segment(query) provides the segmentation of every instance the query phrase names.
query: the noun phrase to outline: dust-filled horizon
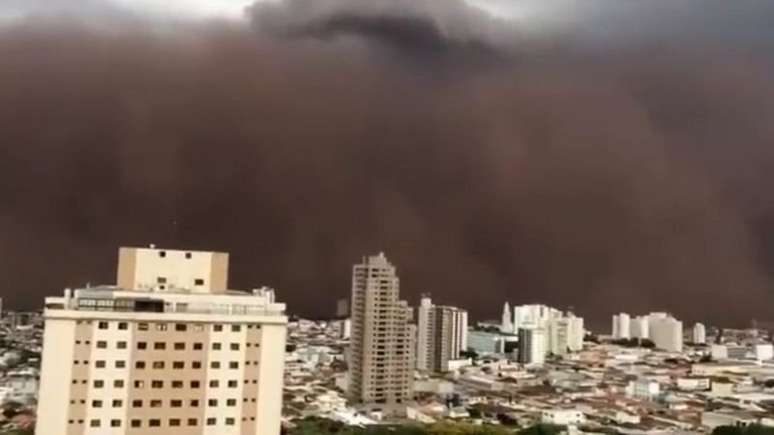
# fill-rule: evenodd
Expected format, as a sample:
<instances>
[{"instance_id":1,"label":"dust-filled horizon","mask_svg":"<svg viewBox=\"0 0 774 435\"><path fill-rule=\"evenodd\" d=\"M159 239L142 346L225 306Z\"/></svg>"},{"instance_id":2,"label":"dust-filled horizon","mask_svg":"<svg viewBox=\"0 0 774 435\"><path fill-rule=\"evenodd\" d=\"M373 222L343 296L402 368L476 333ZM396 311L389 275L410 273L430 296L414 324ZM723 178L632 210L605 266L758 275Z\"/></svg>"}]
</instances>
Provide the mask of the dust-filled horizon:
<instances>
[{"instance_id":1,"label":"dust-filled horizon","mask_svg":"<svg viewBox=\"0 0 774 435\"><path fill-rule=\"evenodd\" d=\"M750 0L586 0L476 0L286 0L254 3L240 19L204 14L173 16L124 7L118 0L11 1L0 8L0 293L7 307L34 309L66 287L113 283L119 245L226 251L231 253L231 286L242 290L269 284L293 314L318 317L333 314L336 299L349 295L351 266L366 255L383 251L399 270L402 296L415 304L421 293L430 293L436 302L464 307L477 319L498 317L503 303L543 303L573 311L602 326L613 312L670 311L679 318L727 326L748 325L751 319L774 319L774 20L774 5Z\"/></svg>"}]
</instances>

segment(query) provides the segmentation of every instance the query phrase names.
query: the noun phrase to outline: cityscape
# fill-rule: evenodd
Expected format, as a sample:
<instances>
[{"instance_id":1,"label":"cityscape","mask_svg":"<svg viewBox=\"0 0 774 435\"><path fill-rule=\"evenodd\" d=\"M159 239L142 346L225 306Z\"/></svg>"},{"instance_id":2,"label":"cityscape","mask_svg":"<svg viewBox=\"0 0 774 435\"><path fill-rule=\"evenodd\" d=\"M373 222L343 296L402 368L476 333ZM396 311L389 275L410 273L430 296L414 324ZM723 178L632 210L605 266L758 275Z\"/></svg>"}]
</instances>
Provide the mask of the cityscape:
<instances>
[{"instance_id":1,"label":"cityscape","mask_svg":"<svg viewBox=\"0 0 774 435\"><path fill-rule=\"evenodd\" d=\"M0 0L0 435L774 435L774 0Z\"/></svg>"},{"instance_id":2,"label":"cityscape","mask_svg":"<svg viewBox=\"0 0 774 435\"><path fill-rule=\"evenodd\" d=\"M40 312L3 312L0 391L3 434L130 434L134 433L227 434L326 434L349 430L435 430L427 433L569 433L643 434L768 433L774 429L774 348L772 330L763 325L740 329L697 323L689 326L665 312L612 315L609 331L586 330L582 315L539 304L512 305L505 301L500 320L472 320L464 307L441 305L425 294L415 307L400 298L399 270L384 253L366 255L351 268L351 298L329 301L336 314L327 319L303 319L288 313L279 292L266 286L242 292L228 285L229 253L164 249L152 245L146 248L120 247L115 284L64 289L62 296L47 297Z\"/></svg>"}]
</instances>

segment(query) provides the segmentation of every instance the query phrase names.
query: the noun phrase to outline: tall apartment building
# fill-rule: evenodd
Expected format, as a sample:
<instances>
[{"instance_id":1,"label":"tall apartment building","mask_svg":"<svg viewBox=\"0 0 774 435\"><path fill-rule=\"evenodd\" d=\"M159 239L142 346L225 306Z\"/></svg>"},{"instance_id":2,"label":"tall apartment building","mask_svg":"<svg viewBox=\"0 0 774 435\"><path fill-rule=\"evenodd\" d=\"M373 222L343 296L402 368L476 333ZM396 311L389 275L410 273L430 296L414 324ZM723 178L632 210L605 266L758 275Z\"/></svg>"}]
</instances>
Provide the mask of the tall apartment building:
<instances>
[{"instance_id":1,"label":"tall apartment building","mask_svg":"<svg viewBox=\"0 0 774 435\"><path fill-rule=\"evenodd\" d=\"M117 285L64 290L64 297L46 297L44 342L36 435L121 435L125 434L234 435L277 435L280 429L286 327L285 304L275 303L273 290L265 288L248 292L227 290L228 254L143 248L121 248L119 256Z\"/></svg>"},{"instance_id":2,"label":"tall apartment building","mask_svg":"<svg viewBox=\"0 0 774 435\"><path fill-rule=\"evenodd\" d=\"M369 404L399 404L411 399L413 391L414 349L415 326L411 325L412 311L406 302L399 299L399 281L395 268L382 253L377 255L364 257L362 263L354 265L352 279L352 298L350 306L352 321L349 367L349 397L355 402Z\"/></svg>"},{"instance_id":3,"label":"tall apartment building","mask_svg":"<svg viewBox=\"0 0 774 435\"><path fill-rule=\"evenodd\" d=\"M525 365L540 365L544 363L547 351L546 346L547 341L545 329L538 327L521 327L518 334L519 340L518 362Z\"/></svg>"},{"instance_id":4,"label":"tall apartment building","mask_svg":"<svg viewBox=\"0 0 774 435\"><path fill-rule=\"evenodd\" d=\"M660 349L672 352L681 352L683 347L683 327L682 323L673 317L665 313L651 313L648 317L650 339L654 342L655 346Z\"/></svg>"},{"instance_id":5,"label":"tall apartment building","mask_svg":"<svg viewBox=\"0 0 774 435\"><path fill-rule=\"evenodd\" d=\"M638 316L631 319L630 324L630 328L631 338L644 339L650 339L649 330L649 316Z\"/></svg>"},{"instance_id":6,"label":"tall apartment building","mask_svg":"<svg viewBox=\"0 0 774 435\"><path fill-rule=\"evenodd\" d=\"M570 352L576 352L582 350L583 346L584 330L584 322L582 318L570 314L566 317L555 318L547 320L547 352L551 354L563 356Z\"/></svg>"},{"instance_id":7,"label":"tall apartment building","mask_svg":"<svg viewBox=\"0 0 774 435\"><path fill-rule=\"evenodd\" d=\"M628 313L621 313L620 314L614 315L612 319L612 335L614 339L627 339L631 338L631 319Z\"/></svg>"},{"instance_id":8,"label":"tall apartment building","mask_svg":"<svg viewBox=\"0 0 774 435\"><path fill-rule=\"evenodd\" d=\"M693 328L692 335L692 340L694 344L706 344L706 327L701 323L696 323Z\"/></svg>"},{"instance_id":9,"label":"tall apartment building","mask_svg":"<svg viewBox=\"0 0 774 435\"><path fill-rule=\"evenodd\" d=\"M418 325L416 363L419 370L440 372L449 370L449 361L459 359L461 352L467 349L467 311L455 307L434 305L429 297L423 297L418 308Z\"/></svg>"}]
</instances>

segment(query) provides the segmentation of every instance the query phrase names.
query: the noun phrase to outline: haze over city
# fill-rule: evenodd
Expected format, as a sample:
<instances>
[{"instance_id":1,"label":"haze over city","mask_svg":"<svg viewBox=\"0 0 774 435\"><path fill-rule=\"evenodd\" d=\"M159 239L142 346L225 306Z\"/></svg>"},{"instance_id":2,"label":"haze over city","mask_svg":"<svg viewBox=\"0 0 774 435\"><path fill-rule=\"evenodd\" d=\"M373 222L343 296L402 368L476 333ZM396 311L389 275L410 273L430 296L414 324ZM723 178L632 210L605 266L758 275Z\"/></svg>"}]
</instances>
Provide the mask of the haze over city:
<instances>
[{"instance_id":1,"label":"haze over city","mask_svg":"<svg viewBox=\"0 0 774 435\"><path fill-rule=\"evenodd\" d=\"M438 301L466 307L474 318L497 317L504 301L573 307L594 325L618 311L668 310L685 319L745 326L753 318L774 320L774 204L770 190L774 171L774 61L774 3L711 0L651 1L362 1L195 2L169 7L166 1L13 1L0 3L0 261L0 280L6 305L32 309L64 287L114 282L115 246L165 246L232 252L231 278L238 288L261 283L275 287L292 314L330 316L335 299L349 295L352 265L364 255L385 251L400 272L402 296L414 302L427 291Z\"/></svg>"}]
</instances>

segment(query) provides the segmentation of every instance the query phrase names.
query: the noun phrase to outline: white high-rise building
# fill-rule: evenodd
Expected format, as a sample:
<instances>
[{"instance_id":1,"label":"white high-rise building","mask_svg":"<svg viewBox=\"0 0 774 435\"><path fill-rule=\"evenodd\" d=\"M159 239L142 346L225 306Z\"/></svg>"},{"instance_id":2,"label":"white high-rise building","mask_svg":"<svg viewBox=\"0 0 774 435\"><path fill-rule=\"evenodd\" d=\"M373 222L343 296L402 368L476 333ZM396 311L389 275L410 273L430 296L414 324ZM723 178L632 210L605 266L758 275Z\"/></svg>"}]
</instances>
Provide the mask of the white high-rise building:
<instances>
[{"instance_id":1,"label":"white high-rise building","mask_svg":"<svg viewBox=\"0 0 774 435\"><path fill-rule=\"evenodd\" d=\"M706 344L706 330L705 326L701 323L695 323L692 334L692 339L694 344Z\"/></svg>"},{"instance_id":2,"label":"white high-rise building","mask_svg":"<svg viewBox=\"0 0 774 435\"><path fill-rule=\"evenodd\" d=\"M46 297L44 314L45 326L36 435L105 435L179 433L191 434L258 435L280 433L286 328L285 304L275 303L273 290L265 288L248 292L229 290L227 286L228 254L220 253L137 248L120 248L117 285L66 290L63 297Z\"/></svg>"},{"instance_id":3,"label":"white high-rise building","mask_svg":"<svg viewBox=\"0 0 774 435\"><path fill-rule=\"evenodd\" d=\"M547 339L545 329L538 327L521 327L518 334L519 340L518 362L525 365L543 365L547 351L546 347Z\"/></svg>"},{"instance_id":4,"label":"white high-rise building","mask_svg":"<svg viewBox=\"0 0 774 435\"><path fill-rule=\"evenodd\" d=\"M434 305L429 297L422 297L418 311L418 329L416 362L419 370L440 372L449 370L449 361L459 359L460 353L467 349L467 312L455 307Z\"/></svg>"},{"instance_id":5,"label":"white high-rise building","mask_svg":"<svg viewBox=\"0 0 774 435\"><path fill-rule=\"evenodd\" d=\"M412 311L406 302L399 299L399 280L394 266L389 262L384 253L373 256L364 257L362 263L353 266L351 311L352 319L352 329L349 365L349 396L354 402L370 404L399 404L411 399L413 394L414 357L416 328L411 325Z\"/></svg>"},{"instance_id":6,"label":"white high-rise building","mask_svg":"<svg viewBox=\"0 0 774 435\"><path fill-rule=\"evenodd\" d=\"M645 339L649 339L649 324L647 316L638 316L630 320L630 328L631 338Z\"/></svg>"},{"instance_id":7,"label":"white high-rise building","mask_svg":"<svg viewBox=\"0 0 774 435\"><path fill-rule=\"evenodd\" d=\"M502 333L509 334L514 334L514 326L512 320L512 312L509 303L505 302L503 309L501 320L501 325L500 329Z\"/></svg>"},{"instance_id":8,"label":"white high-rise building","mask_svg":"<svg viewBox=\"0 0 774 435\"><path fill-rule=\"evenodd\" d=\"M761 343L753 345L753 353L755 358L760 361L769 360L774 359L774 345L767 343Z\"/></svg>"},{"instance_id":9,"label":"white high-rise building","mask_svg":"<svg viewBox=\"0 0 774 435\"><path fill-rule=\"evenodd\" d=\"M679 321L665 313L652 313L649 317L649 334L650 338L654 343L657 348L668 351L675 352L681 352L683 344L683 331L682 322Z\"/></svg>"},{"instance_id":10,"label":"white high-rise building","mask_svg":"<svg viewBox=\"0 0 774 435\"><path fill-rule=\"evenodd\" d=\"M546 322L551 319L564 317L562 311L545 305L533 304L529 305L514 306L513 310L513 325L514 331L518 332L522 327L546 327Z\"/></svg>"},{"instance_id":11,"label":"white high-rise building","mask_svg":"<svg viewBox=\"0 0 774 435\"><path fill-rule=\"evenodd\" d=\"M628 313L621 313L617 315L614 315L612 320L613 326L613 338L618 339L627 339L631 338L631 319Z\"/></svg>"},{"instance_id":12,"label":"white high-rise building","mask_svg":"<svg viewBox=\"0 0 774 435\"><path fill-rule=\"evenodd\" d=\"M570 352L576 352L582 350L584 333L583 322L582 318L570 314L566 317L554 318L546 321L547 329L546 327L548 341L547 348L548 353L556 355L564 355Z\"/></svg>"}]
</instances>

